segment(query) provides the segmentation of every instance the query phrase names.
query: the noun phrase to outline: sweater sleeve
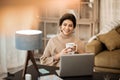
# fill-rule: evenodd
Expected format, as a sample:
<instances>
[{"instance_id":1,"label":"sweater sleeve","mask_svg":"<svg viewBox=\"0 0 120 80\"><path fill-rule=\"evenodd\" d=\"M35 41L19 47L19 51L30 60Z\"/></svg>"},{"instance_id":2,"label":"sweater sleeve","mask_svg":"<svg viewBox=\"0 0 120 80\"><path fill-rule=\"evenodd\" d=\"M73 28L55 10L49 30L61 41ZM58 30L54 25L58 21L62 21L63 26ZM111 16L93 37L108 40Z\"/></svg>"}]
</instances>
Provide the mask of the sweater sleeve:
<instances>
[{"instance_id":1,"label":"sweater sleeve","mask_svg":"<svg viewBox=\"0 0 120 80\"><path fill-rule=\"evenodd\" d=\"M40 63L43 65L47 65L52 66L56 64L56 62L53 57L52 53L53 47L51 46L54 46L53 41L53 39L50 39L48 42L48 43L45 49L43 54L40 58Z\"/></svg>"}]
</instances>

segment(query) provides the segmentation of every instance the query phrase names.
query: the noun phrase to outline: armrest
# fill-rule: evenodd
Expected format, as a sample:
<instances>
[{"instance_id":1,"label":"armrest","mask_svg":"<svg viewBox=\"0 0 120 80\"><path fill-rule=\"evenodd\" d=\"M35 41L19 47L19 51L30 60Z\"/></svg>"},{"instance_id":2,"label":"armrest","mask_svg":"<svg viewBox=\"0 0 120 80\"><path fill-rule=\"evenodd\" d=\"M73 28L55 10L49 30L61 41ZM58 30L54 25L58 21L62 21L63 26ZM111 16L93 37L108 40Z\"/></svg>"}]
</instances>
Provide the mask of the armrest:
<instances>
[{"instance_id":1,"label":"armrest","mask_svg":"<svg viewBox=\"0 0 120 80\"><path fill-rule=\"evenodd\" d=\"M101 42L97 40L93 40L92 42L86 44L86 52L92 52L96 54L97 54L103 50L103 44Z\"/></svg>"}]
</instances>

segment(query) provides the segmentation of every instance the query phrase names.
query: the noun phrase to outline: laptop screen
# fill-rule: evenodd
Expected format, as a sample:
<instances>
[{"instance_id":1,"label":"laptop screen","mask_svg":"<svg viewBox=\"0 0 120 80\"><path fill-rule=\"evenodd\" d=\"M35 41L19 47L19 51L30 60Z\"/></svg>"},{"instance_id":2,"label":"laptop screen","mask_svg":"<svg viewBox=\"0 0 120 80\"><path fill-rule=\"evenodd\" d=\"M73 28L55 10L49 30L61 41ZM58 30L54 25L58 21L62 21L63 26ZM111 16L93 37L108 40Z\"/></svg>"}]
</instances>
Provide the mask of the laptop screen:
<instances>
[{"instance_id":1,"label":"laptop screen","mask_svg":"<svg viewBox=\"0 0 120 80\"><path fill-rule=\"evenodd\" d=\"M82 75L80 76L85 75L91 75L93 73L94 59L94 54L92 53L86 53L82 54L71 54L73 55L69 54L61 56L60 61L60 74L58 75L63 76L78 76Z\"/></svg>"}]
</instances>

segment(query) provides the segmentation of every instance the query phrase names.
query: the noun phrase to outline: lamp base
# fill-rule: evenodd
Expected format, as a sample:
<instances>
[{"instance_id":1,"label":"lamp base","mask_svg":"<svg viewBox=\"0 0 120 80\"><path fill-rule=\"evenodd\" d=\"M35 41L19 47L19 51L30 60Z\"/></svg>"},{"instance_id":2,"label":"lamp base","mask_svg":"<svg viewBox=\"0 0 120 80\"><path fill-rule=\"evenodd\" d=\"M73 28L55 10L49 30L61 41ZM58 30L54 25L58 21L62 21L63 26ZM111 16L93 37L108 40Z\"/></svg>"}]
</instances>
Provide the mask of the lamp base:
<instances>
[{"instance_id":1,"label":"lamp base","mask_svg":"<svg viewBox=\"0 0 120 80\"><path fill-rule=\"evenodd\" d=\"M28 61L31 60L33 64L33 65L37 72L40 77L40 72L39 74L38 68L33 55L33 51L29 50L27 52L26 60L23 71L22 76L23 79L25 79L25 75L27 70Z\"/></svg>"}]
</instances>

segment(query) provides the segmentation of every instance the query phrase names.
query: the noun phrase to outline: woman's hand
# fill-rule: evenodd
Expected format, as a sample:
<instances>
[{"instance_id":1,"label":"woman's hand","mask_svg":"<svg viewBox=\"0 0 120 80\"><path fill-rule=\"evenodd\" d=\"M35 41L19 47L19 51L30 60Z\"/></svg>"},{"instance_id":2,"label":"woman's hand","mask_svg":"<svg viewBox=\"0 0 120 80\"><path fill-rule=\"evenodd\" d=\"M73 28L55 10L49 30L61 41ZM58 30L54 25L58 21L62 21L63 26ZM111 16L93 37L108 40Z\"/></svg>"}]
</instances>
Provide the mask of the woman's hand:
<instances>
[{"instance_id":1,"label":"woman's hand","mask_svg":"<svg viewBox=\"0 0 120 80\"><path fill-rule=\"evenodd\" d=\"M66 48L61 51L61 52L54 56L54 57L55 60L59 60L60 59L60 55L61 56L68 53L72 51L72 49L70 48Z\"/></svg>"},{"instance_id":2,"label":"woman's hand","mask_svg":"<svg viewBox=\"0 0 120 80\"><path fill-rule=\"evenodd\" d=\"M72 52L74 50L71 48L67 48L67 53Z\"/></svg>"}]
</instances>

